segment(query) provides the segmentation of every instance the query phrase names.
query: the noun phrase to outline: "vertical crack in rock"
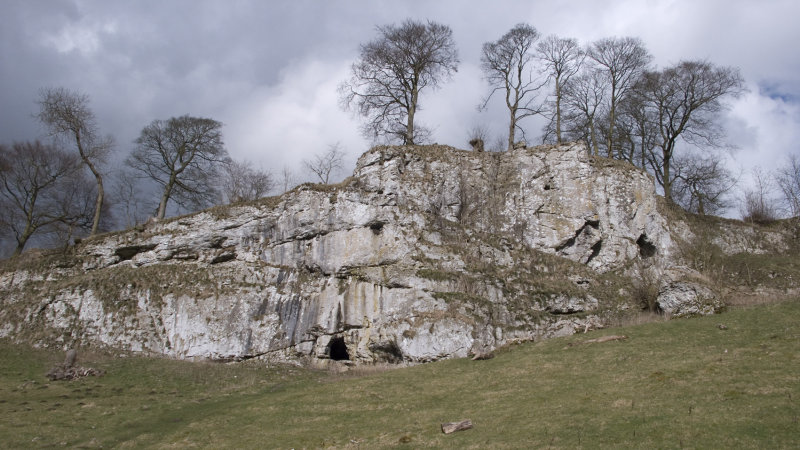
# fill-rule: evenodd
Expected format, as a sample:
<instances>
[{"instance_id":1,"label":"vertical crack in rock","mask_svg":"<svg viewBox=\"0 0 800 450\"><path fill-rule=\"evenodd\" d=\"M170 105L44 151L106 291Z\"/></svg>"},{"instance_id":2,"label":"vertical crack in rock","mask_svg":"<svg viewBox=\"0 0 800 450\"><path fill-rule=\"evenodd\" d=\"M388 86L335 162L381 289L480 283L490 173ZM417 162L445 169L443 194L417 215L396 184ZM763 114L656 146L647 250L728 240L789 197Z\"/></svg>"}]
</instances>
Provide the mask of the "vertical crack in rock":
<instances>
[{"instance_id":1,"label":"vertical crack in rock","mask_svg":"<svg viewBox=\"0 0 800 450\"><path fill-rule=\"evenodd\" d=\"M587 259L585 263L585 264L589 264L589 262L593 260L596 256L598 256L601 250L603 241L600 239L594 244L590 248L592 252Z\"/></svg>"}]
</instances>

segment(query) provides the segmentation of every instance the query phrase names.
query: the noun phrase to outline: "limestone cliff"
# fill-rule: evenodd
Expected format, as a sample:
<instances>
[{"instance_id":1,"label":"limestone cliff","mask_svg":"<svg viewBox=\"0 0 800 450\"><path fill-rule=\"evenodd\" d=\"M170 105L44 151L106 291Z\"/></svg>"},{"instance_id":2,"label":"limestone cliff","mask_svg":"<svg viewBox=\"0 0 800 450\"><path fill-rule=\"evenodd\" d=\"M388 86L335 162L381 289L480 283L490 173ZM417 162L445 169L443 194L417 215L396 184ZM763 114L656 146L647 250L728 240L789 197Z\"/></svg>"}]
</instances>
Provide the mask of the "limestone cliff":
<instances>
[{"instance_id":1,"label":"limestone cliff","mask_svg":"<svg viewBox=\"0 0 800 450\"><path fill-rule=\"evenodd\" d=\"M677 258L678 245L693 235L686 223L669 223L659 209L653 181L647 174L625 163L589 156L580 143L550 147L525 148L499 154L467 152L443 146L374 148L360 157L353 176L338 185L303 185L284 195L250 203L222 207L84 241L67 252L9 262L0 274L0 335L47 345L99 345L184 358L197 357L227 359L259 358L287 361L421 362L487 351L512 341L537 339L603 326L609 317L639 308L631 273L657 277L662 308L672 313L710 313L721 307L717 294ZM718 238L734 246L739 232ZM781 246L782 233L771 237Z\"/></svg>"}]
</instances>

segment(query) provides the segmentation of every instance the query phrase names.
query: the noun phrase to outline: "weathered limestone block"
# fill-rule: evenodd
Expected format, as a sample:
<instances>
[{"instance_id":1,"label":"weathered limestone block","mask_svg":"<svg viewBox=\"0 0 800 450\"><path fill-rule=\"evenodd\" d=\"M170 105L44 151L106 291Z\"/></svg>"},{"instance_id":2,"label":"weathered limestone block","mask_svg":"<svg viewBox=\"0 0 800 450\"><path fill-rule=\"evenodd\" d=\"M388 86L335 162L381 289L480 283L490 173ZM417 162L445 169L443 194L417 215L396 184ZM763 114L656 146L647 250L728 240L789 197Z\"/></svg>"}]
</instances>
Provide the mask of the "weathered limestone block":
<instances>
[{"instance_id":1,"label":"weathered limestone block","mask_svg":"<svg viewBox=\"0 0 800 450\"><path fill-rule=\"evenodd\" d=\"M676 281L667 284L660 289L656 302L659 308L665 313L673 317L683 317L697 315L710 315L718 312L723 308L724 304L712 290L697 283L685 281Z\"/></svg>"}]
</instances>

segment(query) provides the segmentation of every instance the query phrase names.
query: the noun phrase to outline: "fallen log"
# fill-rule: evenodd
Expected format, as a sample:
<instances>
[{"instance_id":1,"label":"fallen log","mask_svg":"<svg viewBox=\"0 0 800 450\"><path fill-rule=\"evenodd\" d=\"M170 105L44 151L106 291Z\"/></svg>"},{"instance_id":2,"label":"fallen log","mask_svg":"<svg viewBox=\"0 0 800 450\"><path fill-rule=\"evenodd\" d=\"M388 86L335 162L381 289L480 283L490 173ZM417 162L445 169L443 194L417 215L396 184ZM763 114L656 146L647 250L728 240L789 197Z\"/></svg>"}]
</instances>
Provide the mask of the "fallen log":
<instances>
[{"instance_id":1,"label":"fallen log","mask_svg":"<svg viewBox=\"0 0 800 450\"><path fill-rule=\"evenodd\" d=\"M592 339L582 342L587 344L590 343L602 343L606 342L619 340L623 340L627 339L627 336L623 335L607 335L609 336L604 336L593 339Z\"/></svg>"},{"instance_id":2,"label":"fallen log","mask_svg":"<svg viewBox=\"0 0 800 450\"><path fill-rule=\"evenodd\" d=\"M583 344L602 343L611 341L624 340L628 338L627 336L623 335L610 335L606 336L602 336L597 338L591 339L585 341L575 342L568 343L565 349L578 345Z\"/></svg>"},{"instance_id":3,"label":"fallen log","mask_svg":"<svg viewBox=\"0 0 800 450\"><path fill-rule=\"evenodd\" d=\"M490 352L486 353L477 353L470 359L473 361L486 360L494 358L494 356L493 352Z\"/></svg>"},{"instance_id":4,"label":"fallen log","mask_svg":"<svg viewBox=\"0 0 800 450\"><path fill-rule=\"evenodd\" d=\"M466 419L459 422L455 422L445 423L441 424L441 429L444 434L450 434L458 431L462 431L470 429L474 426L473 425L470 419Z\"/></svg>"}]
</instances>

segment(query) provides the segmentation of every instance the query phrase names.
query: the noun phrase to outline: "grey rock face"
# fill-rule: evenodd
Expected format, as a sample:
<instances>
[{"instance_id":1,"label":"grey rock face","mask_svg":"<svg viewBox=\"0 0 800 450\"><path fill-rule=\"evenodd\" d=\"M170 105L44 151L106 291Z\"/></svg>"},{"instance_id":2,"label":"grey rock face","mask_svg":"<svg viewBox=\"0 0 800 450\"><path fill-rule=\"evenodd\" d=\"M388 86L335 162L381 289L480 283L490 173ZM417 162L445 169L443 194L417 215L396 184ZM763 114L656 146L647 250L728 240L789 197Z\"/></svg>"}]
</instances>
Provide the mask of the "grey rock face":
<instances>
[{"instance_id":1,"label":"grey rock face","mask_svg":"<svg viewBox=\"0 0 800 450\"><path fill-rule=\"evenodd\" d=\"M624 163L589 156L584 146L573 144L554 147L520 148L502 154L467 152L445 147L378 147L361 156L353 176L337 186L303 185L282 196L210 210L88 240L73 248L71 255L39 260L0 274L0 335L50 345L69 346L81 342L181 358L262 359L323 364L328 361L413 363L486 352L510 342L562 335L602 326L604 312L630 307L624 288L604 274L643 259L657 265L671 259L674 245L664 217L659 215L653 181L646 173ZM706 299L709 295L699 286L673 285L659 296L660 307L678 314L695 310L675 292Z\"/></svg>"},{"instance_id":2,"label":"grey rock face","mask_svg":"<svg viewBox=\"0 0 800 450\"><path fill-rule=\"evenodd\" d=\"M657 304L662 311L672 317L682 317L698 315L710 315L718 312L723 308L724 304L713 291L706 287L699 284L685 281L679 281L670 283L662 287L657 298Z\"/></svg>"}]
</instances>

